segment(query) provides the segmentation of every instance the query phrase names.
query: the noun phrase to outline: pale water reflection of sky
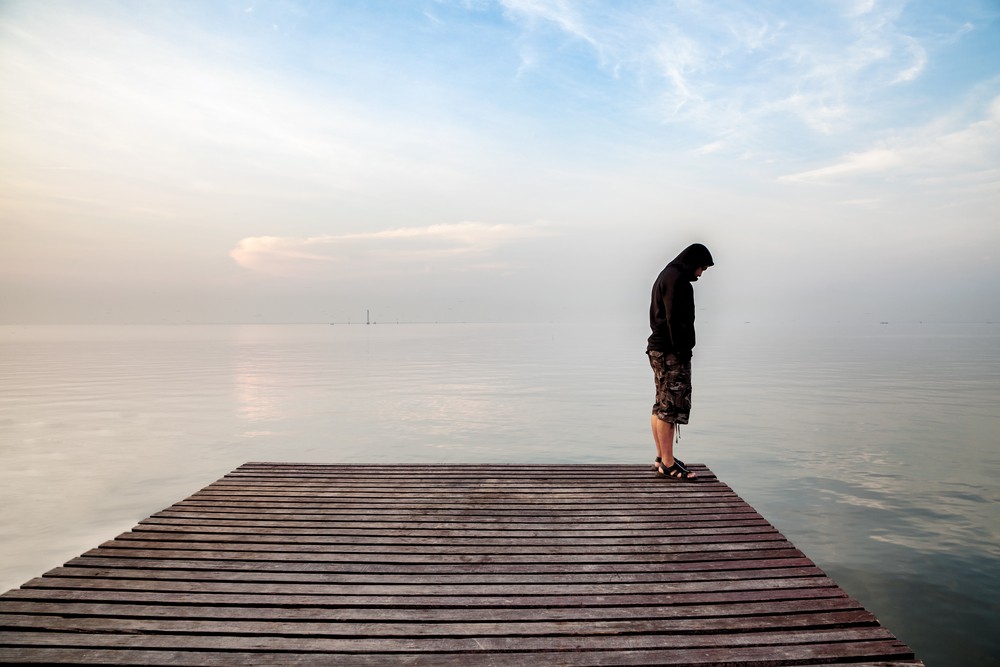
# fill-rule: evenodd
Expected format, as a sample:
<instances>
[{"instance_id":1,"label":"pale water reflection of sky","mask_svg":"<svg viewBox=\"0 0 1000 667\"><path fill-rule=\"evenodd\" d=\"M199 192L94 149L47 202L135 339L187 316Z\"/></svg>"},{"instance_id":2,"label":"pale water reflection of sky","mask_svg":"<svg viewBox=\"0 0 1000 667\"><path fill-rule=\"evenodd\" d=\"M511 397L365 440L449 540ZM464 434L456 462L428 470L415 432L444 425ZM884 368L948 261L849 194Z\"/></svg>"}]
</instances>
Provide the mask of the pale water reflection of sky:
<instances>
[{"instance_id":1,"label":"pale water reflection of sky","mask_svg":"<svg viewBox=\"0 0 1000 667\"><path fill-rule=\"evenodd\" d=\"M687 243L703 240L717 256L698 301L706 316L742 321L997 320L1000 285L1000 8L994 0L929 3L901 0L795 3L510 0L421 0L387 3L226 0L211 2L7 0L0 10L0 323L252 322L441 321L640 320L654 273Z\"/></svg>"},{"instance_id":2,"label":"pale water reflection of sky","mask_svg":"<svg viewBox=\"0 0 1000 667\"><path fill-rule=\"evenodd\" d=\"M649 427L652 380L644 353L643 326L530 325L0 327L0 441L5 448L0 474L0 576L9 588L62 563L210 483L247 460L390 464L403 472L412 463L501 463L648 463L653 455ZM695 409L678 445L686 460L705 463L932 665L937 655L963 656L950 664L993 664L964 654L996 655L994 603L1000 593L997 476L1000 472L998 397L1000 393L998 325L867 325L851 327L717 326L708 320L695 355Z\"/></svg>"}]
</instances>

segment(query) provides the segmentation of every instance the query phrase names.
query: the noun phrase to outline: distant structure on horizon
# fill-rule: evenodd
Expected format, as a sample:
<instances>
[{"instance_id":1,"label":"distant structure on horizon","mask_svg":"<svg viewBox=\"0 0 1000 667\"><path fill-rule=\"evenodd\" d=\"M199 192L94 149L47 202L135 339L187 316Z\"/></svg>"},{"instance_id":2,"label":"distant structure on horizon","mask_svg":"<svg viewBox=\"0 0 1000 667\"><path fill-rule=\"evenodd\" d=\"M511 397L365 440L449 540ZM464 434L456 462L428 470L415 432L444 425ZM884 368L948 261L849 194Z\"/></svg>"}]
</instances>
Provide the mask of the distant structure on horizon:
<instances>
[{"instance_id":1,"label":"distant structure on horizon","mask_svg":"<svg viewBox=\"0 0 1000 667\"><path fill-rule=\"evenodd\" d=\"M371 321L370 314L370 309L366 309L366 325L371 325L376 323ZM350 318L349 317L345 323L349 325L352 323ZM336 324L336 322L330 322L331 326Z\"/></svg>"}]
</instances>

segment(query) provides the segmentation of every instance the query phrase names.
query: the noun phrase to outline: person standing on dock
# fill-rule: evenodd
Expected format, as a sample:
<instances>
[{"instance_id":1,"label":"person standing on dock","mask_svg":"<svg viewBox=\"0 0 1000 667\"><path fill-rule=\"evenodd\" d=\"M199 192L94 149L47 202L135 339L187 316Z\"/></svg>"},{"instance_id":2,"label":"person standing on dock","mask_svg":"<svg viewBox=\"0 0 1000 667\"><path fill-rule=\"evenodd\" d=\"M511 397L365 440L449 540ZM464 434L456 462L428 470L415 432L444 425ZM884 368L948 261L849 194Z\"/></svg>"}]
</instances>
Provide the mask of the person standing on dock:
<instances>
[{"instance_id":1,"label":"person standing on dock","mask_svg":"<svg viewBox=\"0 0 1000 667\"><path fill-rule=\"evenodd\" d=\"M657 455L653 468L660 475L673 480L694 481L698 476L673 454L674 444L680 425L688 423L691 404L691 362L695 339L695 311L693 282L698 280L706 269L714 265L711 253L704 245L697 243L687 247L660 272L653 286L649 314L651 333L648 339L647 354L654 373L656 396L651 419L652 429Z\"/></svg>"}]
</instances>

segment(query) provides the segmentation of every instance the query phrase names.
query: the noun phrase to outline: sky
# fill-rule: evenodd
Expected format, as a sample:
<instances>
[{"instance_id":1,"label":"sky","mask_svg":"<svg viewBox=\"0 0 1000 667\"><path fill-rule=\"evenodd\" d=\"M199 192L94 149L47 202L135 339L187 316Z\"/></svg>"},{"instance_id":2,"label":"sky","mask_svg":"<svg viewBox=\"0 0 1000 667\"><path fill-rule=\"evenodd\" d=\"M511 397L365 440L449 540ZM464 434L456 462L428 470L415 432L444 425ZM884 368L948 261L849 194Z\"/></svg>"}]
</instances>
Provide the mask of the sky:
<instances>
[{"instance_id":1,"label":"sky","mask_svg":"<svg viewBox=\"0 0 1000 667\"><path fill-rule=\"evenodd\" d=\"M376 321L548 322L645 321L651 284L662 267L691 242L707 244L716 262L695 287L700 317L737 322L1000 321L1000 4L993 0L630 1L552 0L108 1L0 0L0 324L341 322Z\"/></svg>"}]
</instances>

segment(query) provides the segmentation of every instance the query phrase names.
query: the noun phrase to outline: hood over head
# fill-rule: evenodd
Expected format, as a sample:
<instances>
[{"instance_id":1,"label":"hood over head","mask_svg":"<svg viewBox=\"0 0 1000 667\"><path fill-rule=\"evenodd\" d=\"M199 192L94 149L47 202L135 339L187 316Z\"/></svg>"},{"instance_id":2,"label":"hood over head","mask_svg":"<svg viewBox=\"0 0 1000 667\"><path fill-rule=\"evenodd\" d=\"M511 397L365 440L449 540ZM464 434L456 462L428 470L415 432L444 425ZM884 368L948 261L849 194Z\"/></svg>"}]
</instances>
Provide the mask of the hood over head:
<instances>
[{"instance_id":1,"label":"hood over head","mask_svg":"<svg viewBox=\"0 0 1000 667\"><path fill-rule=\"evenodd\" d=\"M710 252L704 244L696 243L687 247L676 257L671 261L669 265L675 265L680 267L689 280L695 281L698 279L694 272L699 268L713 266L714 262Z\"/></svg>"}]
</instances>

